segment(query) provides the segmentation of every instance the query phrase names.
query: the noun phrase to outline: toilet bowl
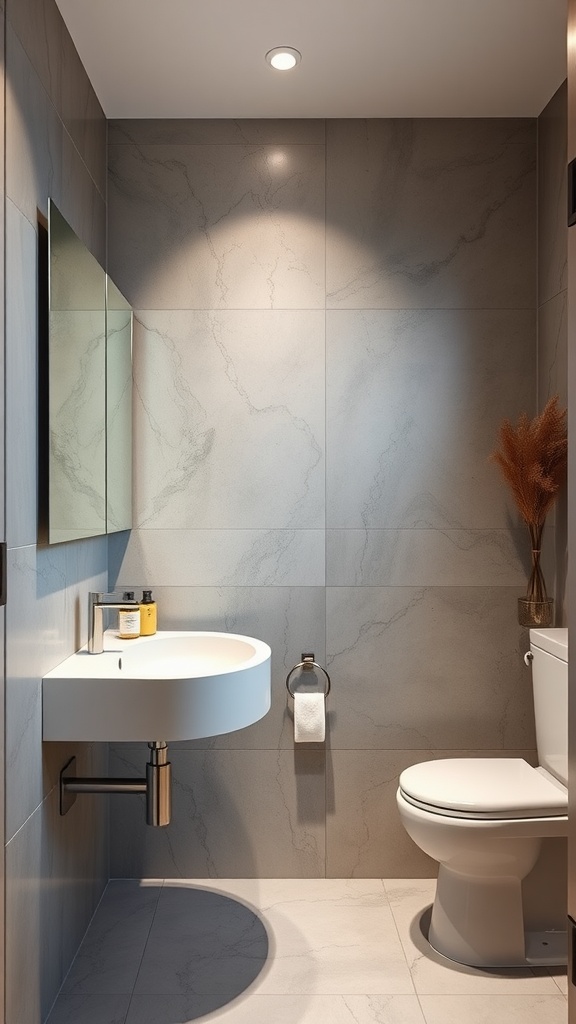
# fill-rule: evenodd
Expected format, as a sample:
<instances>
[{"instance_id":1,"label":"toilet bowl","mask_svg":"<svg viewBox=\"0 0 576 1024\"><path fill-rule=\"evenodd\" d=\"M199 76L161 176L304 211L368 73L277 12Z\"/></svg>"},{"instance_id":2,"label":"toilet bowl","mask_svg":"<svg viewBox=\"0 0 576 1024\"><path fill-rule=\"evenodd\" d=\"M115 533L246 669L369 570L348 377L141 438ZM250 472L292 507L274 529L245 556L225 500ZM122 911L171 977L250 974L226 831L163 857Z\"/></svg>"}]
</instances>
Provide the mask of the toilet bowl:
<instances>
[{"instance_id":1,"label":"toilet bowl","mask_svg":"<svg viewBox=\"0 0 576 1024\"><path fill-rule=\"evenodd\" d=\"M405 770L400 777L396 803L405 829L419 847L439 863L438 883L430 923L429 940L432 947L454 961L476 967L506 967L566 963L566 935L558 926L566 911L562 887L555 886L556 902L564 905L553 906L554 899L544 900L548 904L550 928L543 919L535 931L527 919L522 882L537 866L545 842L567 836L567 630L532 630L531 646L538 747L541 764L536 769L520 758L453 758L420 763ZM538 885L548 885L545 870Z\"/></svg>"}]
</instances>

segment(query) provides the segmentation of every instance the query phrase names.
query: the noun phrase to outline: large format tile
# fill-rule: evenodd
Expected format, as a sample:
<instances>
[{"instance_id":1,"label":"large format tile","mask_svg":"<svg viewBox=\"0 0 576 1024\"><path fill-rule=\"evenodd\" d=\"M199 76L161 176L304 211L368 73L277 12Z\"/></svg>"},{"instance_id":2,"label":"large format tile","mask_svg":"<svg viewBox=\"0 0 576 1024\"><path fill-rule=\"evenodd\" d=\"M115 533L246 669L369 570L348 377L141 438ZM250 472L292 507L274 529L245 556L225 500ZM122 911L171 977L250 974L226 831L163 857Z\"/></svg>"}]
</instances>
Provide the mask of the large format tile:
<instances>
[{"instance_id":1,"label":"large format tile","mask_svg":"<svg viewBox=\"0 0 576 1024\"><path fill-rule=\"evenodd\" d=\"M425 750L332 750L327 765L327 801L326 874L330 877L394 877L415 878L436 877L438 864L424 854L408 835L401 821L396 802L399 775L407 767L424 761L453 757L520 757L536 765L535 750Z\"/></svg>"},{"instance_id":2,"label":"large format tile","mask_svg":"<svg viewBox=\"0 0 576 1024\"><path fill-rule=\"evenodd\" d=\"M6 268L6 376L9 383L6 394L6 538L10 546L36 543L38 532L38 502L37 487L38 435L37 404L38 398L37 359L37 235L31 224L11 201L6 201L6 243L10 256Z\"/></svg>"},{"instance_id":3,"label":"large format tile","mask_svg":"<svg viewBox=\"0 0 576 1024\"><path fill-rule=\"evenodd\" d=\"M147 145L236 144L242 145L323 144L325 140L325 122L321 119L293 119L287 118L273 119L185 119L174 118L170 119L133 119L109 120L108 125L110 145L123 144L137 146Z\"/></svg>"},{"instance_id":4,"label":"large format tile","mask_svg":"<svg viewBox=\"0 0 576 1024\"><path fill-rule=\"evenodd\" d=\"M259 992L270 994L290 993L361 994L413 994L410 976L383 888L379 880L325 880L319 885L312 879L292 880L261 880L258 906L274 945L274 956L258 987Z\"/></svg>"},{"instance_id":5,"label":"large format tile","mask_svg":"<svg viewBox=\"0 0 576 1024\"><path fill-rule=\"evenodd\" d=\"M63 987L63 994L131 994L135 985L162 889L161 884L141 883L135 880L121 880L115 879L108 884L96 916L79 950Z\"/></svg>"},{"instance_id":6,"label":"large format tile","mask_svg":"<svg viewBox=\"0 0 576 1024\"><path fill-rule=\"evenodd\" d=\"M56 110L60 109L62 86L62 57L64 25L57 5L49 0L9 0L7 11L8 21L18 38Z\"/></svg>"},{"instance_id":7,"label":"large format tile","mask_svg":"<svg viewBox=\"0 0 576 1024\"><path fill-rule=\"evenodd\" d=\"M496 1021L516 1024L566 1024L566 1001L559 995L490 995L479 997L460 995L420 996L420 1002L425 1018L426 1024L460 1024L465 1019L469 1024L492 1024Z\"/></svg>"},{"instance_id":8,"label":"large format tile","mask_svg":"<svg viewBox=\"0 0 576 1024\"><path fill-rule=\"evenodd\" d=\"M60 818L58 793L55 788L6 846L7 1019L22 1024L35 1024L45 1018L76 951L105 885L106 857L103 847L106 840L105 802L102 797L77 803L67 816ZM97 766L88 764L89 771Z\"/></svg>"},{"instance_id":9,"label":"large format tile","mask_svg":"<svg viewBox=\"0 0 576 1024\"><path fill-rule=\"evenodd\" d=\"M87 641L87 590L105 590L105 542L93 541L46 548L29 547L10 550L8 558L8 584L11 599L7 605L6 672L7 773L6 790L6 822L7 838L11 837L38 805L47 791L56 784L59 770L72 754L80 755L84 748L74 744L42 744L42 676Z\"/></svg>"},{"instance_id":10,"label":"large format tile","mask_svg":"<svg viewBox=\"0 0 576 1024\"><path fill-rule=\"evenodd\" d=\"M496 467L488 461L503 417L514 419L523 411L533 411L535 400L535 314L533 310L401 311L332 311L327 318L327 526L334 528L366 528L507 529L519 520Z\"/></svg>"},{"instance_id":11,"label":"large format tile","mask_svg":"<svg viewBox=\"0 0 576 1024\"><path fill-rule=\"evenodd\" d=\"M88 994L73 994L67 995L61 992L46 1024L92 1024L125 1024L127 1014L130 1003L130 996L126 995ZM160 1018L156 1017L154 1024L160 1024Z\"/></svg>"},{"instance_id":12,"label":"large format tile","mask_svg":"<svg viewBox=\"0 0 576 1024\"><path fill-rule=\"evenodd\" d=\"M566 218L567 200L566 191L567 177L566 173L567 117L567 85L564 81L538 118L538 303L542 304L565 289L567 285L567 229Z\"/></svg>"},{"instance_id":13,"label":"large format tile","mask_svg":"<svg viewBox=\"0 0 576 1024\"><path fill-rule=\"evenodd\" d=\"M568 336L567 313L567 291L563 290L540 306L538 312L538 410L542 409L549 398L558 395L562 406L566 407L568 403L567 384L567 352Z\"/></svg>"},{"instance_id":14,"label":"large format tile","mask_svg":"<svg viewBox=\"0 0 576 1024\"><path fill-rule=\"evenodd\" d=\"M327 769L327 806L326 875L333 878L420 877L437 876L437 864L421 851L411 840L401 822L396 804L399 772L410 765L437 756L431 751L331 750Z\"/></svg>"},{"instance_id":15,"label":"large format tile","mask_svg":"<svg viewBox=\"0 0 576 1024\"><path fill-rule=\"evenodd\" d=\"M67 130L102 197L107 196L107 130L105 116L76 49L65 27L63 28L64 44L61 58L62 66L62 95L59 113Z\"/></svg>"},{"instance_id":16,"label":"large format tile","mask_svg":"<svg viewBox=\"0 0 576 1024\"><path fill-rule=\"evenodd\" d=\"M230 1004L210 1014L210 1021L234 1024L316 1024L320 1021L332 1024L425 1024L418 998L414 995L325 995L303 994L266 995L251 991ZM182 996L136 996L132 999L126 1024L170 1024L174 1021L196 1020L196 1000L192 1001ZM67 1019L61 1022L59 1017L53 1024L69 1024ZM108 1024L108 1019L102 1018L101 1024ZM85 1024L93 1024L89 1017Z\"/></svg>"},{"instance_id":17,"label":"large format tile","mask_svg":"<svg viewBox=\"0 0 576 1024\"><path fill-rule=\"evenodd\" d=\"M219 736L191 741L183 741L170 747L258 749L292 748L294 742L292 705L287 693L285 682L287 674L301 659L302 653L313 652L319 664L325 664L325 590L320 587L287 588L279 587L244 588L240 587L206 588L190 587L154 588L153 594L158 606L158 627L162 630L186 629L223 631L255 637L269 644L271 648L271 677L272 699L271 709L264 718L245 729ZM120 584L122 589L136 589L129 579L123 579Z\"/></svg>"},{"instance_id":18,"label":"large format tile","mask_svg":"<svg viewBox=\"0 0 576 1024\"><path fill-rule=\"evenodd\" d=\"M142 529L129 534L114 534L109 539L109 566L112 585L129 579L136 587L244 587L265 586L316 587L324 585L324 530L172 530Z\"/></svg>"},{"instance_id":19,"label":"large format tile","mask_svg":"<svg viewBox=\"0 0 576 1024\"><path fill-rule=\"evenodd\" d=\"M225 529L316 528L324 526L324 315L319 311L211 311L174 310L139 312L135 326L135 526L178 529Z\"/></svg>"},{"instance_id":20,"label":"large format tile","mask_svg":"<svg viewBox=\"0 0 576 1024\"><path fill-rule=\"evenodd\" d=\"M402 944L410 969L416 991L420 996L442 994L472 994L493 997L508 994L534 998L544 996L562 999L553 980L544 969L505 969L483 970L463 966L448 960L432 950L425 937L430 908L434 900L435 884L433 880L408 879L404 880L387 879L384 883ZM491 1020L500 1019L492 1015Z\"/></svg>"},{"instance_id":21,"label":"large format tile","mask_svg":"<svg viewBox=\"0 0 576 1024\"><path fill-rule=\"evenodd\" d=\"M336 722L329 736L333 749L430 749L533 748L533 706L528 672L521 657L528 646L519 647L522 636L516 620L518 590L503 587L361 588L329 588L327 592L327 665L333 684L330 700Z\"/></svg>"},{"instance_id":22,"label":"large format tile","mask_svg":"<svg viewBox=\"0 0 576 1024\"><path fill-rule=\"evenodd\" d=\"M331 120L327 126L327 302L331 308L534 308L536 282L536 126L533 120L436 119L376 120Z\"/></svg>"},{"instance_id":23,"label":"large format tile","mask_svg":"<svg viewBox=\"0 0 576 1024\"><path fill-rule=\"evenodd\" d=\"M113 876L164 877L257 877L261 875L315 878L324 875L325 788L323 751L203 751L172 749L169 756L173 767L173 811L171 824L162 830L146 827L143 800L118 796L111 799L111 870ZM145 744L112 747L110 775L141 775L147 752Z\"/></svg>"},{"instance_id":24,"label":"large format tile","mask_svg":"<svg viewBox=\"0 0 576 1024\"><path fill-rule=\"evenodd\" d=\"M187 997L188 1011L194 1018L218 1009L256 985L271 953L267 931L261 916L250 907L237 900L203 887L164 885L134 990L135 995L179 994Z\"/></svg>"},{"instance_id":25,"label":"large format tile","mask_svg":"<svg viewBox=\"0 0 576 1024\"><path fill-rule=\"evenodd\" d=\"M344 529L327 531L326 569L328 586L523 586L527 575L523 557L528 553L528 535L525 528L514 530L476 530L382 529L374 530Z\"/></svg>"},{"instance_id":26,"label":"large format tile","mask_svg":"<svg viewBox=\"0 0 576 1024\"><path fill-rule=\"evenodd\" d=\"M317 145L234 146L218 145L111 145L109 152L109 215L116 228L110 240L110 273L135 309L213 308L324 308L324 252L322 226L324 214L324 147Z\"/></svg>"},{"instance_id":27,"label":"large format tile","mask_svg":"<svg viewBox=\"0 0 576 1024\"><path fill-rule=\"evenodd\" d=\"M37 222L38 210L47 217L47 199L51 195L60 206L62 193L62 125L35 71L15 34L8 23L7 31L6 122L6 194L34 227Z\"/></svg>"}]
</instances>

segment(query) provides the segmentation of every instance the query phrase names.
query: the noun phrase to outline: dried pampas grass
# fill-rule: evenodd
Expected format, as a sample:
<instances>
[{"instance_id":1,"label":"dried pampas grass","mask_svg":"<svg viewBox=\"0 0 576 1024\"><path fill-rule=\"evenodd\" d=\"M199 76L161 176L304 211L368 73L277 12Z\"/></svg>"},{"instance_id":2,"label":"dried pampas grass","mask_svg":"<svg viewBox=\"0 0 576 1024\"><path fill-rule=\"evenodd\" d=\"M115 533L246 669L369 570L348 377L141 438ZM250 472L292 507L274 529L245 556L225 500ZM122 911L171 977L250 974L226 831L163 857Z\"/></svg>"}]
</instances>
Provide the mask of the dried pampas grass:
<instances>
[{"instance_id":1,"label":"dried pampas grass","mask_svg":"<svg viewBox=\"0 0 576 1024\"><path fill-rule=\"evenodd\" d=\"M502 423L499 433L500 446L492 453L491 458L499 466L503 476L510 489L519 512L529 528L532 546L533 569L528 589L528 598L537 601L547 600L546 590L539 563L542 532L546 518L566 478L567 458L567 441L566 410L559 407L559 398L556 396L550 399L540 415L531 420L523 413L515 427L508 419Z\"/></svg>"}]
</instances>

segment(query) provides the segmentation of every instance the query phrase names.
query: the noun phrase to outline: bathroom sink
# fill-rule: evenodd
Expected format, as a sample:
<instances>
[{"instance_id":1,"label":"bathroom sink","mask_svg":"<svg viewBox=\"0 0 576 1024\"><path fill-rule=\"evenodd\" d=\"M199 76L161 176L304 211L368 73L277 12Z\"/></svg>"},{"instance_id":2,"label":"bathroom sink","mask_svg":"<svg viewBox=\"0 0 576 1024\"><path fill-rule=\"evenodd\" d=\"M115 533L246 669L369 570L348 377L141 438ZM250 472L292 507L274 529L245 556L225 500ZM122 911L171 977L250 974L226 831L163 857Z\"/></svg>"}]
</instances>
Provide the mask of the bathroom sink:
<instances>
[{"instance_id":1,"label":"bathroom sink","mask_svg":"<svg viewBox=\"0 0 576 1024\"><path fill-rule=\"evenodd\" d=\"M213 736L241 729L261 719L270 708L270 647L259 639L228 633L179 631L158 633L153 636L121 641L111 629L105 633L104 653L92 655L84 649L68 658L43 678L43 740L48 741L174 741Z\"/></svg>"}]
</instances>

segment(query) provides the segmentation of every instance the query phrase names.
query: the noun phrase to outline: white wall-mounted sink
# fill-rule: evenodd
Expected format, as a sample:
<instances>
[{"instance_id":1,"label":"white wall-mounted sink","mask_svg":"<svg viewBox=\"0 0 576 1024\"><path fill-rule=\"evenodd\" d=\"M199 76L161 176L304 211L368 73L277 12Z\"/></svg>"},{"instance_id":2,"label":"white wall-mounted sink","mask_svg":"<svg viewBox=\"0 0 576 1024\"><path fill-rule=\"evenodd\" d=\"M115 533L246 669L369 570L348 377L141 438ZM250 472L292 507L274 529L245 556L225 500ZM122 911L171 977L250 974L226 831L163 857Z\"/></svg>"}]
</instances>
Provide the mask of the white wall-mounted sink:
<instances>
[{"instance_id":1,"label":"white wall-mounted sink","mask_svg":"<svg viewBox=\"0 0 576 1024\"><path fill-rule=\"evenodd\" d=\"M110 630L105 633L105 651L93 656L84 649L68 658L43 678L43 739L47 741L174 741L206 737L235 731L258 721L270 709L270 647L258 639L229 633L178 631L166 632L131 640L121 640Z\"/></svg>"}]
</instances>

